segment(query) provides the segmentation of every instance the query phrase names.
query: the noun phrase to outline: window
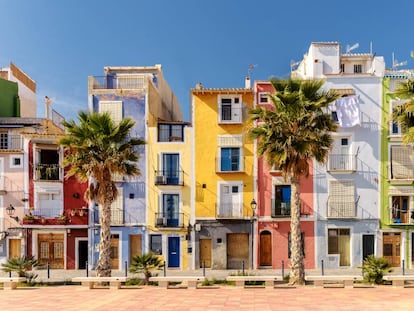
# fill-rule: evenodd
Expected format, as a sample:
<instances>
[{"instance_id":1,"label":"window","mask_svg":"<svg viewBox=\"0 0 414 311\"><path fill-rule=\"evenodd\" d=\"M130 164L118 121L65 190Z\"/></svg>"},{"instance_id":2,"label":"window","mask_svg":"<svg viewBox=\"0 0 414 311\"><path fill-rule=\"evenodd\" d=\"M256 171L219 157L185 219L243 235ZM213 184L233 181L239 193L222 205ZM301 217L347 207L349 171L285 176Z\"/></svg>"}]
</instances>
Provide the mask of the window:
<instances>
[{"instance_id":1,"label":"window","mask_svg":"<svg viewBox=\"0 0 414 311\"><path fill-rule=\"evenodd\" d=\"M168 227L179 227L180 224L179 201L180 203L179 194L163 194L162 197L162 217L167 220L166 221L165 225Z\"/></svg>"},{"instance_id":2,"label":"window","mask_svg":"<svg viewBox=\"0 0 414 311\"><path fill-rule=\"evenodd\" d=\"M391 179L398 180L410 180L414 179L414 162L413 160L414 156L413 152L412 147L408 146L393 145L391 148L391 154L390 158L391 166Z\"/></svg>"},{"instance_id":3,"label":"window","mask_svg":"<svg viewBox=\"0 0 414 311\"><path fill-rule=\"evenodd\" d=\"M258 94L259 100L259 104L268 104L270 102L269 99L269 93L260 93Z\"/></svg>"},{"instance_id":4,"label":"window","mask_svg":"<svg viewBox=\"0 0 414 311\"><path fill-rule=\"evenodd\" d=\"M221 148L221 156L220 167L220 171L224 172L229 171L240 171L240 148Z\"/></svg>"},{"instance_id":5,"label":"window","mask_svg":"<svg viewBox=\"0 0 414 311\"><path fill-rule=\"evenodd\" d=\"M158 142L184 141L184 125L182 124L159 124L158 127Z\"/></svg>"},{"instance_id":6,"label":"window","mask_svg":"<svg viewBox=\"0 0 414 311\"><path fill-rule=\"evenodd\" d=\"M111 117L115 123L119 123L122 119L123 118L122 107L122 101L100 101L99 104L99 113L101 113L108 112Z\"/></svg>"},{"instance_id":7,"label":"window","mask_svg":"<svg viewBox=\"0 0 414 311\"><path fill-rule=\"evenodd\" d=\"M241 183L233 182L235 183L219 183L219 193L218 216L220 218L239 218L243 217L243 205L242 203L243 187Z\"/></svg>"},{"instance_id":8,"label":"window","mask_svg":"<svg viewBox=\"0 0 414 311\"><path fill-rule=\"evenodd\" d=\"M291 186L289 185L275 185L274 192L274 201L272 205L272 217L289 217L291 214Z\"/></svg>"},{"instance_id":9,"label":"window","mask_svg":"<svg viewBox=\"0 0 414 311\"><path fill-rule=\"evenodd\" d=\"M350 266L350 229L328 229L328 254L339 254L340 258L339 262L340 266Z\"/></svg>"},{"instance_id":10,"label":"window","mask_svg":"<svg viewBox=\"0 0 414 311\"><path fill-rule=\"evenodd\" d=\"M182 178L180 178L181 173L180 166L180 157L178 153L165 153L161 155L162 169L157 171L156 182L157 185L178 185L182 184Z\"/></svg>"},{"instance_id":11,"label":"window","mask_svg":"<svg viewBox=\"0 0 414 311\"><path fill-rule=\"evenodd\" d=\"M354 64L354 73L362 73L362 64Z\"/></svg>"},{"instance_id":12,"label":"window","mask_svg":"<svg viewBox=\"0 0 414 311\"><path fill-rule=\"evenodd\" d=\"M409 224L410 222L410 201L408 196L392 196L391 201L391 214L392 222L395 223Z\"/></svg>"},{"instance_id":13,"label":"window","mask_svg":"<svg viewBox=\"0 0 414 311\"><path fill-rule=\"evenodd\" d=\"M350 137L334 137L333 148L329 155L328 164L328 171L356 171L356 163L354 155L353 156L351 152L351 148Z\"/></svg>"},{"instance_id":14,"label":"window","mask_svg":"<svg viewBox=\"0 0 414 311\"><path fill-rule=\"evenodd\" d=\"M351 218L356 217L355 198L355 191L354 182L351 180L331 180L329 183L328 211L328 218Z\"/></svg>"},{"instance_id":15,"label":"window","mask_svg":"<svg viewBox=\"0 0 414 311\"><path fill-rule=\"evenodd\" d=\"M162 236L160 235L150 235L150 250L153 254L158 255L162 255Z\"/></svg>"},{"instance_id":16,"label":"window","mask_svg":"<svg viewBox=\"0 0 414 311\"><path fill-rule=\"evenodd\" d=\"M241 123L242 119L242 113L241 96L219 96L219 123Z\"/></svg>"},{"instance_id":17,"label":"window","mask_svg":"<svg viewBox=\"0 0 414 311\"><path fill-rule=\"evenodd\" d=\"M239 172L243 170L242 153L243 150L242 147L243 142L242 135L221 135L218 137L219 155L217 165L217 172Z\"/></svg>"},{"instance_id":18,"label":"window","mask_svg":"<svg viewBox=\"0 0 414 311\"><path fill-rule=\"evenodd\" d=\"M18 156L11 156L10 159L10 168L22 168L23 166L23 161L22 163L23 157L24 156L20 155Z\"/></svg>"},{"instance_id":19,"label":"window","mask_svg":"<svg viewBox=\"0 0 414 311\"><path fill-rule=\"evenodd\" d=\"M305 236L304 232L301 232L301 246L302 256L305 257ZM288 258L291 258L291 232L289 232L288 235Z\"/></svg>"},{"instance_id":20,"label":"window","mask_svg":"<svg viewBox=\"0 0 414 311\"><path fill-rule=\"evenodd\" d=\"M8 146L8 133L0 133L0 149L9 149Z\"/></svg>"},{"instance_id":21,"label":"window","mask_svg":"<svg viewBox=\"0 0 414 311\"><path fill-rule=\"evenodd\" d=\"M34 215L41 216L48 218L53 218L62 215L63 211L63 205L61 192L57 188L56 190L48 189L49 192L37 192L37 200L38 204L33 212Z\"/></svg>"},{"instance_id":22,"label":"window","mask_svg":"<svg viewBox=\"0 0 414 311\"><path fill-rule=\"evenodd\" d=\"M61 175L60 164L59 166L60 161L60 157L59 150L58 146L54 145L42 145L41 148L36 148L35 164L35 176L36 180L60 180Z\"/></svg>"},{"instance_id":23,"label":"window","mask_svg":"<svg viewBox=\"0 0 414 311\"><path fill-rule=\"evenodd\" d=\"M123 200L124 202L123 193L123 188L117 188L118 192L118 195L115 201L112 202L111 207L111 225L117 225L122 224L124 223L123 219L124 215L123 210Z\"/></svg>"}]
</instances>

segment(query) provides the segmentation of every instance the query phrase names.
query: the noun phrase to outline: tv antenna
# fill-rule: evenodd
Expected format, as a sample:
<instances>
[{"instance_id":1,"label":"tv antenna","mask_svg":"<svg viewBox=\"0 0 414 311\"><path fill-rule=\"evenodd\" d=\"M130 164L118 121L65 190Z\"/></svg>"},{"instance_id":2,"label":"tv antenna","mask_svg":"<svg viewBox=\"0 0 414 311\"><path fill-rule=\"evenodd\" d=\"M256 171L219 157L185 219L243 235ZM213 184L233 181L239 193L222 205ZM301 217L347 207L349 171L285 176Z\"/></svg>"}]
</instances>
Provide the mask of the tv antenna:
<instances>
[{"instance_id":1,"label":"tv antenna","mask_svg":"<svg viewBox=\"0 0 414 311\"><path fill-rule=\"evenodd\" d=\"M395 60L394 53L392 53L392 68L395 69L395 68L407 65L407 61L405 61L399 62L396 58Z\"/></svg>"},{"instance_id":2,"label":"tv antenna","mask_svg":"<svg viewBox=\"0 0 414 311\"><path fill-rule=\"evenodd\" d=\"M250 75L257 66L257 64L250 64L248 67L248 75L246 76L250 77Z\"/></svg>"},{"instance_id":3,"label":"tv antenna","mask_svg":"<svg viewBox=\"0 0 414 311\"><path fill-rule=\"evenodd\" d=\"M348 54L353 50L358 48L359 47L359 43L356 43L351 46L349 45L346 46L346 54Z\"/></svg>"}]
</instances>

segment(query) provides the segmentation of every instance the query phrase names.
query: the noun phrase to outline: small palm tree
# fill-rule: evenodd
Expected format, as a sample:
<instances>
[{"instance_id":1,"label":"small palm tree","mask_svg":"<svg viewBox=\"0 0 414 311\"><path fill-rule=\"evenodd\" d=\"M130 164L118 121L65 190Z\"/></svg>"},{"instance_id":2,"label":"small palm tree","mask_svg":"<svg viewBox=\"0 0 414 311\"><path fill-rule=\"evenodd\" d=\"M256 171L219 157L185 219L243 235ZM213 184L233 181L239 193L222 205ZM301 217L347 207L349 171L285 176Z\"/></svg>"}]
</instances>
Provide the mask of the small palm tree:
<instances>
[{"instance_id":1,"label":"small palm tree","mask_svg":"<svg viewBox=\"0 0 414 311\"><path fill-rule=\"evenodd\" d=\"M164 267L164 263L159 256L155 255L151 252L146 254L141 255L137 255L132 258L132 261L131 266L129 270L131 273L143 273L145 278L145 284L149 284L149 279L152 275L151 271L154 270L160 270Z\"/></svg>"},{"instance_id":2,"label":"small palm tree","mask_svg":"<svg viewBox=\"0 0 414 311\"><path fill-rule=\"evenodd\" d=\"M275 92L269 96L273 105L271 110L260 107L256 107L250 111L252 123L258 121L251 130L252 138L257 139L258 151L259 156L264 155L269 165L277 167L282 173L285 179L290 179L291 187L291 241L290 276L289 281L290 285L299 284L304 284L304 262L301 237L300 216L299 182L301 177L307 177L309 173L309 163L313 160L322 163L326 160L333 141L330 133L336 131L337 127L331 116L327 111L329 104L335 100L339 95L321 90L324 80L295 80L291 79L285 80L274 79L270 81L274 88Z\"/></svg>"},{"instance_id":3,"label":"small palm tree","mask_svg":"<svg viewBox=\"0 0 414 311\"><path fill-rule=\"evenodd\" d=\"M414 142L414 80L408 79L399 84L397 88L393 93L396 97L406 100L405 102L394 109L393 114L393 121L399 123L402 129L403 133L403 143L406 144Z\"/></svg>"},{"instance_id":4,"label":"small palm tree","mask_svg":"<svg viewBox=\"0 0 414 311\"><path fill-rule=\"evenodd\" d=\"M28 273L27 271L39 265L39 262L33 257L35 256L23 256L19 257L14 257L7 260L7 262L2 264L2 270L5 272L16 272L19 277L28 277Z\"/></svg>"},{"instance_id":5,"label":"small palm tree","mask_svg":"<svg viewBox=\"0 0 414 311\"><path fill-rule=\"evenodd\" d=\"M363 262L362 270L364 275L364 280L370 283L381 284L383 283L383 277L385 272L392 272L392 266L388 263L386 259L382 257L376 257L373 255L369 255Z\"/></svg>"},{"instance_id":6,"label":"small palm tree","mask_svg":"<svg viewBox=\"0 0 414 311\"><path fill-rule=\"evenodd\" d=\"M67 134L59 142L65 149L64 165L69 168L66 177L75 176L82 182L90 182L85 195L86 199L97 202L100 206L99 221L101 228L99 247L99 257L96 270L98 276L111 276L110 240L111 208L112 202L117 198L118 192L114 179L116 175L133 177L140 174L137 164L139 157L136 147L145 143L142 139L129 137L131 130L135 124L130 118L124 118L119 123L115 123L108 113L92 113L80 112L78 116L79 124L72 120L63 122Z\"/></svg>"}]
</instances>

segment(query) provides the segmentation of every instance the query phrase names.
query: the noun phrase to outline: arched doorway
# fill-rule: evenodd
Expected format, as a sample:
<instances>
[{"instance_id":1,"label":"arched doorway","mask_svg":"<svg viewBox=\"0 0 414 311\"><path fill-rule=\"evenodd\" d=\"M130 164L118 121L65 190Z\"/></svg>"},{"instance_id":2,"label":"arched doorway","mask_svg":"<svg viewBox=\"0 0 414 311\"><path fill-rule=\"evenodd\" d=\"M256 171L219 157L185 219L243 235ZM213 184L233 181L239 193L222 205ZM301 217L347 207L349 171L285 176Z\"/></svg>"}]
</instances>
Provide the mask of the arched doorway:
<instances>
[{"instance_id":1,"label":"arched doorway","mask_svg":"<svg viewBox=\"0 0 414 311\"><path fill-rule=\"evenodd\" d=\"M260 266L272 266L272 237L270 232L268 231L262 231L260 234Z\"/></svg>"}]
</instances>

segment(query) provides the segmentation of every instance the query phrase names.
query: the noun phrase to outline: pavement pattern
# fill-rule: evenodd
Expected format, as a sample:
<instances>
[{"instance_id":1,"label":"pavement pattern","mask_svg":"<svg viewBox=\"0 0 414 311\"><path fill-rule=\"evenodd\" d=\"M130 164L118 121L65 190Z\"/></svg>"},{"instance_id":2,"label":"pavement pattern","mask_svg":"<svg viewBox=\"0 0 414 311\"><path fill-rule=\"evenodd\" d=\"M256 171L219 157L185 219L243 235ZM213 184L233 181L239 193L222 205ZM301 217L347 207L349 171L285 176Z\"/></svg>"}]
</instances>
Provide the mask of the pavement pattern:
<instances>
[{"instance_id":1,"label":"pavement pattern","mask_svg":"<svg viewBox=\"0 0 414 311\"><path fill-rule=\"evenodd\" d=\"M399 288L385 285L368 288L328 288L309 286L299 286L295 288L239 288L232 286L221 286L217 288L177 289L165 289L154 286L146 286L123 288L119 290L101 289L94 289L90 290L79 285L67 285L63 286L29 287L22 287L15 290L0 290L0 310L8 310L15 311L26 310L35 311L40 310L44 311L53 310L60 311L131 310L191 310L195 311L208 310L214 311L251 310L282 310L286 311L295 310L362 310L366 311L375 310L396 310L400 311L409 310L414 310L414 288Z\"/></svg>"}]
</instances>

